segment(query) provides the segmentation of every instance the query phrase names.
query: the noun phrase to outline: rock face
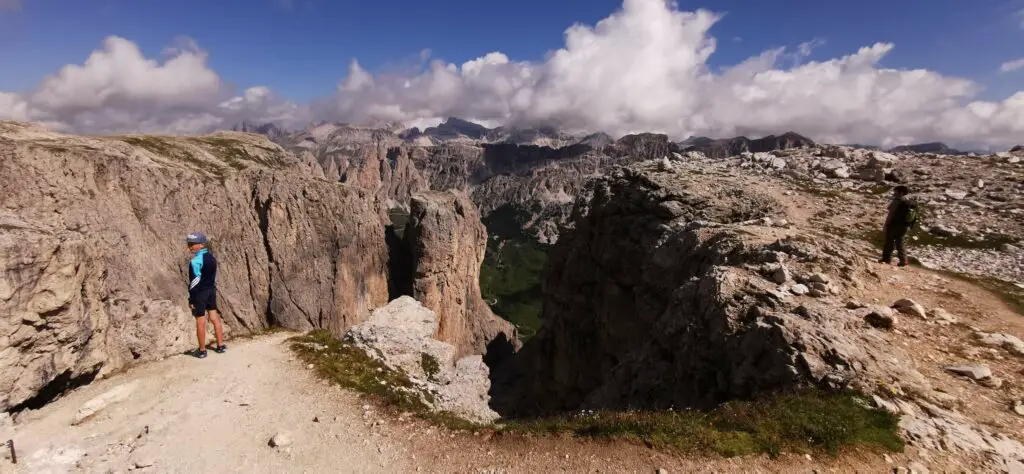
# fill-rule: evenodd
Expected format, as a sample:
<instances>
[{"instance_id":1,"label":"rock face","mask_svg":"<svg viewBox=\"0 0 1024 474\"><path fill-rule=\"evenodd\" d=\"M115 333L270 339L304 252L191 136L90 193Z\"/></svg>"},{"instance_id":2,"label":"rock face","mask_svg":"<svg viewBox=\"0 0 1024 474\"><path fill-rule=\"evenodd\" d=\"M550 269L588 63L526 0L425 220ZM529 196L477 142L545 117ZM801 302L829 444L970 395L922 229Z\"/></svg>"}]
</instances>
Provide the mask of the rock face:
<instances>
[{"instance_id":1,"label":"rock face","mask_svg":"<svg viewBox=\"0 0 1024 474\"><path fill-rule=\"evenodd\" d=\"M804 235L780 239L772 229L756 225L782 206L772 199L723 180L714 180L664 168L656 160L619 169L591 183L587 195L576 202L575 231L566 235L552 251L546 283L542 327L510 364L508 389L520 391L497 403L505 415L533 415L585 408L624 408L711 407L727 399L744 398L789 387L813 385L868 387L876 380L900 380L909 387L927 386L927 381L912 368L889 362L898 351L885 341L884 331L871 328L863 321L870 309L850 311L818 298L793 295L775 283L773 269L783 262L803 281L815 280L808 268L854 268L858 263L854 252ZM851 274L830 280L823 293L841 286Z\"/></svg>"},{"instance_id":2,"label":"rock face","mask_svg":"<svg viewBox=\"0 0 1024 474\"><path fill-rule=\"evenodd\" d=\"M815 142L791 131L779 136L770 135L759 139L749 139L745 137L739 137L728 139L721 139L715 140L703 137L693 138L685 142L685 151L698 151L710 158L723 158L738 155L744 152L757 153L813 146Z\"/></svg>"},{"instance_id":3,"label":"rock face","mask_svg":"<svg viewBox=\"0 0 1024 474\"><path fill-rule=\"evenodd\" d=\"M189 255L181 239L190 231L201 230L210 235L219 264L218 299L230 333L245 333L275 324L294 329L326 328L338 335L387 301L387 254L381 212L371 192L311 177L291 155L262 137L227 132L206 137L75 137L51 133L29 125L0 121L0 335L0 410L43 404L69 387L84 383L134 361L147 361L182 351L194 345L186 297L186 265Z\"/></svg>"},{"instance_id":4,"label":"rock face","mask_svg":"<svg viewBox=\"0 0 1024 474\"><path fill-rule=\"evenodd\" d=\"M439 315L439 322L435 337L456 347L458 355L486 353L489 343L496 340L512 343L518 340L514 326L494 315L482 299L479 286L480 270L487 244L487 234L476 208L464 193L449 192L427 192L415 195L411 201L411 213L404 237L411 253L412 279L409 294Z\"/></svg>"},{"instance_id":5,"label":"rock face","mask_svg":"<svg viewBox=\"0 0 1024 474\"><path fill-rule=\"evenodd\" d=\"M437 340L432 337L439 329L439 318L437 314L410 297L403 296L374 311L367 321L351 328L345 338L364 350L367 354L380 360L391 368L398 369L410 376L410 380L432 395L432 400L424 400L438 411L448 411L473 422L493 422L499 415L488 407L490 384L488 370L481 355L473 355L457 358L455 346Z\"/></svg>"}]
</instances>

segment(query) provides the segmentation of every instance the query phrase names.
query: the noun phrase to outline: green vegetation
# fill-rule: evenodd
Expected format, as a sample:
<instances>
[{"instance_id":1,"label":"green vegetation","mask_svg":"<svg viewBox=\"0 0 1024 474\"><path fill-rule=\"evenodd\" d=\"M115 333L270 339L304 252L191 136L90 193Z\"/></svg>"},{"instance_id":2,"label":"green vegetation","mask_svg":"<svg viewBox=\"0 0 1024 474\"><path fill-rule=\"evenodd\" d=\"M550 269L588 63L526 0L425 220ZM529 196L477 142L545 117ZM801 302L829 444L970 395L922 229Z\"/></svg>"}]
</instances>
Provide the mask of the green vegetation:
<instances>
[{"instance_id":1,"label":"green vegetation","mask_svg":"<svg viewBox=\"0 0 1024 474\"><path fill-rule=\"evenodd\" d=\"M257 164L277 169L283 165L283 160L277 156L274 149L260 146L246 144L238 140L215 136L206 137L189 138L196 144L209 151L215 156L222 160L230 167L237 170L245 169L251 164ZM268 154L268 158L255 154L250 154L246 148L248 146L259 148Z\"/></svg>"},{"instance_id":2,"label":"green vegetation","mask_svg":"<svg viewBox=\"0 0 1024 474\"><path fill-rule=\"evenodd\" d=\"M781 394L754 401L733 401L710 411L689 410L646 412L639 411L587 413L546 418L507 421L500 425L480 425L469 422L449 413L432 413L424 400L433 400L415 385L404 372L392 369L349 343L335 339L322 329L291 339L291 347L304 363L313 364L318 375L333 383L365 395L393 414L408 412L422 419L453 430L490 430L509 435L544 435L565 433L582 437L639 440L657 448L675 452L700 454L715 453L725 456L735 456L764 453L774 456L784 452L836 454L845 448L858 447L876 450L902 451L904 444L900 437L897 416L871 407L866 398L850 392L829 392L810 390Z\"/></svg>"},{"instance_id":3,"label":"green vegetation","mask_svg":"<svg viewBox=\"0 0 1024 474\"><path fill-rule=\"evenodd\" d=\"M929 246L974 249L998 249L1004 244L1018 242L1010 236L999 234L989 234L985 239L975 240L963 236L943 237L934 235L916 226L908 232L907 242L908 252L912 254L912 246ZM1018 314L1024 315L1024 290L1012 283L997 278L938 269L931 269L937 273L976 285L991 292L999 298ZM882 249L884 245L884 232L876 229L866 232L862 237L878 249ZM910 263L916 265L921 264L914 257L909 256Z\"/></svg>"},{"instance_id":4,"label":"green vegetation","mask_svg":"<svg viewBox=\"0 0 1024 474\"><path fill-rule=\"evenodd\" d=\"M197 169L208 173L217 177L222 177L223 173L221 169L214 164L200 159L194 156L186 150L172 143L170 139L164 137L154 136L133 136L120 138L126 143L145 149L161 157L180 160Z\"/></svg>"},{"instance_id":5,"label":"green vegetation","mask_svg":"<svg viewBox=\"0 0 1024 474\"><path fill-rule=\"evenodd\" d=\"M440 366L438 360L432 355L425 353L421 353L421 367L429 380L434 381L436 380L436 376L440 371Z\"/></svg>"},{"instance_id":6,"label":"green vegetation","mask_svg":"<svg viewBox=\"0 0 1024 474\"><path fill-rule=\"evenodd\" d=\"M143 148L161 157L179 160L199 170L204 171L218 178L223 178L227 169L242 170L253 164L257 164L270 167L279 168L284 164L283 158L276 154L274 149L246 144L238 140L216 136L210 137L199 137L177 138L154 136L132 136L120 138L126 143ZM190 143L216 157L220 162L203 160L190 152L188 146L182 146L183 143ZM267 157L251 154L247 151L246 146L255 147L267 152ZM182 140L176 144L174 140Z\"/></svg>"},{"instance_id":7,"label":"green vegetation","mask_svg":"<svg viewBox=\"0 0 1024 474\"><path fill-rule=\"evenodd\" d=\"M1010 236L999 234L989 234L983 239L973 239L961 235L945 237L932 234L916 225L909 230L905 241L908 247L917 246L928 246L973 249L999 249L1003 244L1013 243L1017 240ZM880 229L875 229L868 232L861 237L880 249L884 247L884 232Z\"/></svg>"},{"instance_id":8,"label":"green vegetation","mask_svg":"<svg viewBox=\"0 0 1024 474\"><path fill-rule=\"evenodd\" d=\"M956 272L938 269L934 271L947 277L956 279L973 284L991 292L1006 304L1015 312L1024 317L1024 288L1019 287L1012 283L997 278Z\"/></svg>"},{"instance_id":9,"label":"green vegetation","mask_svg":"<svg viewBox=\"0 0 1024 474\"><path fill-rule=\"evenodd\" d=\"M400 239L404 238L404 233L405 227L410 218L410 214L402 208L393 208L388 211L390 226L394 231L396 236Z\"/></svg>"},{"instance_id":10,"label":"green vegetation","mask_svg":"<svg viewBox=\"0 0 1024 474\"><path fill-rule=\"evenodd\" d=\"M494 211L483 219L490 238L481 271L480 281L482 296L495 313L514 324L519 330L520 339L525 340L533 336L540 325L542 306L541 276L547 261L548 247L522 231L523 217L507 206Z\"/></svg>"},{"instance_id":11,"label":"green vegetation","mask_svg":"<svg viewBox=\"0 0 1024 474\"><path fill-rule=\"evenodd\" d=\"M772 396L758 401L733 401L710 411L608 412L511 422L504 430L514 432L549 433L571 433L578 436L623 438L640 440L656 447L683 453L716 453L727 457L763 453L774 456L784 452L823 452L835 454L842 448L855 446L901 452L905 444L899 435L898 418L888 412L870 407L866 399L851 392L836 393L808 390Z\"/></svg>"},{"instance_id":12,"label":"green vegetation","mask_svg":"<svg viewBox=\"0 0 1024 474\"><path fill-rule=\"evenodd\" d=\"M289 339L292 349L304 363L313 364L319 376L333 383L366 396L383 408L394 414L408 412L420 418L451 429L462 430L477 428L480 426L446 412L438 413L431 411L427 403L433 402L433 396L417 387L403 371L392 369L380 361L371 357L361 349L347 342L336 339L324 330L315 330L307 334Z\"/></svg>"}]
</instances>

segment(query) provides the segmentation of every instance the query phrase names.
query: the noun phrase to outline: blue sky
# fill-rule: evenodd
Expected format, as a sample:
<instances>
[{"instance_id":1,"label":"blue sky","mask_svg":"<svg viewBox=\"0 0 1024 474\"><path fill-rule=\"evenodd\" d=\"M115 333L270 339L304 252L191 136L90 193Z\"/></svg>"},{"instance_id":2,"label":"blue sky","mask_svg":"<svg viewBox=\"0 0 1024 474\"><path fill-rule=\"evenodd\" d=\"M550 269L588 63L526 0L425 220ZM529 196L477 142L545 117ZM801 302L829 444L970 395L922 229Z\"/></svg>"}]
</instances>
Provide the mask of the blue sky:
<instances>
[{"instance_id":1,"label":"blue sky","mask_svg":"<svg viewBox=\"0 0 1024 474\"><path fill-rule=\"evenodd\" d=\"M0 0L0 119L36 121L61 130L91 133L143 132L193 133L228 127L241 120L270 121L296 129L321 120L363 123L394 121L423 126L453 115L493 124L554 125L570 130L618 134L651 131L673 135L756 136L795 130L822 141L893 144L939 140L995 148L1024 141L1024 0L787 0L765 1L743 0L587 0L488 2L477 0L393 1L255 0ZM184 37L195 46L167 52Z\"/></svg>"},{"instance_id":2,"label":"blue sky","mask_svg":"<svg viewBox=\"0 0 1024 474\"><path fill-rule=\"evenodd\" d=\"M210 55L210 66L236 86L265 85L292 99L305 100L331 93L353 57L372 72L417 62L419 51L429 48L433 56L458 63L498 50L515 60L541 60L547 51L561 46L564 29L576 22L593 24L621 6L620 0L519 0L515 2L485 2L477 0L392 1L300 0L180 0L169 2L151 0L25 0L21 12L0 13L0 90L19 91L34 87L43 76L58 70L63 64L80 63L111 34L136 42L147 56L154 57L178 35L193 37ZM1024 55L1024 26L1016 13L1024 8L1023 0L862 0L858 1L786 0L777 1L711 0L702 2L681 1L680 9L706 8L727 14L710 32L720 41L710 65L732 64L774 46L793 46L816 38L824 40L810 59L838 57L879 41L893 42L897 46L882 64L898 68L924 68L975 80L988 87L984 97L999 99L1024 85L1024 76L998 74L999 64Z\"/></svg>"}]
</instances>

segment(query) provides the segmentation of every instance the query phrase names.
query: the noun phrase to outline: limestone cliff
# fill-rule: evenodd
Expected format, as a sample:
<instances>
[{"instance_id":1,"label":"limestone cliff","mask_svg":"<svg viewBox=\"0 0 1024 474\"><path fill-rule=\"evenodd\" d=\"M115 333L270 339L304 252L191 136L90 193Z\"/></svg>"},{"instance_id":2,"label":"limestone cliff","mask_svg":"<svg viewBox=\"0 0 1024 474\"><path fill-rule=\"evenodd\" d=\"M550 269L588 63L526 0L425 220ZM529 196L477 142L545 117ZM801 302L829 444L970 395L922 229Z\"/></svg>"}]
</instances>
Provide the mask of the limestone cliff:
<instances>
[{"instance_id":1,"label":"limestone cliff","mask_svg":"<svg viewBox=\"0 0 1024 474\"><path fill-rule=\"evenodd\" d=\"M188 254L182 239L187 232L200 229L210 235L220 264L218 283L220 305L231 333L246 333L276 324L293 329L328 328L337 335L387 301L387 256L381 212L372 192L312 177L293 156L262 137L227 132L205 137L77 137L52 133L30 125L0 121L0 377L0 410L43 403L69 386L83 383L130 363L158 358L193 347L186 296L186 265Z\"/></svg>"},{"instance_id":2,"label":"limestone cliff","mask_svg":"<svg viewBox=\"0 0 1024 474\"><path fill-rule=\"evenodd\" d=\"M441 192L426 192L415 195L411 201L411 215L405 231L405 240L410 250L412 273L410 294L438 315L439 323L435 337L456 347L459 356L470 354L485 354L491 341L518 344L515 327L494 315L482 299L479 286L480 270L487 244L487 234L476 208L465 194L453 191Z\"/></svg>"},{"instance_id":3,"label":"limestone cliff","mask_svg":"<svg viewBox=\"0 0 1024 474\"><path fill-rule=\"evenodd\" d=\"M592 182L575 206L575 231L564 235L551 254L545 283L542 327L516 356L501 389L511 394L496 402L503 414L533 415L585 408L625 408L712 407L723 401L806 385L847 386L871 389L876 381L901 380L907 390L927 392L927 381L913 369L892 361L904 360L877 330L863 330L863 315L830 304L829 296L850 283L862 261L852 251L815 237L773 227L770 223L782 206L772 198L720 176L695 175L677 170L671 161L655 161L622 168ZM842 272L808 277L818 267ZM795 297L810 291L817 297Z\"/></svg>"}]
</instances>

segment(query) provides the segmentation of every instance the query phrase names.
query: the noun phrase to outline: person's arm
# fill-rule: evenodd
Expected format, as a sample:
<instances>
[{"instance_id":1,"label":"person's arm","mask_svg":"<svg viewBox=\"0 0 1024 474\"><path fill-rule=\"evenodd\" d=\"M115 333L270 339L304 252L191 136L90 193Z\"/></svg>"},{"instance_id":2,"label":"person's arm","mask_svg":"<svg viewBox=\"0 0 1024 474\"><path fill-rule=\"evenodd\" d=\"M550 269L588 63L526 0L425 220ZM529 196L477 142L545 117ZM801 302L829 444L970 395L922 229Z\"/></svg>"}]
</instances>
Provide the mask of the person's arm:
<instances>
[{"instance_id":1,"label":"person's arm","mask_svg":"<svg viewBox=\"0 0 1024 474\"><path fill-rule=\"evenodd\" d=\"M192 301L193 291L200 281L202 272L203 261L200 255L200 258L192 258L190 262L192 273L193 278L189 283L189 300Z\"/></svg>"}]
</instances>

